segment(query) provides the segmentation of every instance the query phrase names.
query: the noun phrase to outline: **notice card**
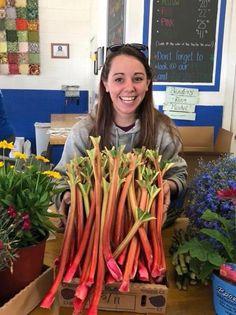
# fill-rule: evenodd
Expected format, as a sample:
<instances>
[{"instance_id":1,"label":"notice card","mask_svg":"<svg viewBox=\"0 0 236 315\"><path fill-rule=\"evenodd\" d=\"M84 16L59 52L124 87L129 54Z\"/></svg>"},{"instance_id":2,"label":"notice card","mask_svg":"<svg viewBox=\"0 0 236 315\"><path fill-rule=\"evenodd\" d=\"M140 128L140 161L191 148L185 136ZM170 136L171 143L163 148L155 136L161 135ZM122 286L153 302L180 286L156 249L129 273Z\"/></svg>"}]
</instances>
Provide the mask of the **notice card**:
<instances>
[{"instance_id":1,"label":"notice card","mask_svg":"<svg viewBox=\"0 0 236 315\"><path fill-rule=\"evenodd\" d=\"M195 112L195 107L199 100L199 93L198 89L189 88L181 87L167 87L166 92L165 104L164 104L163 108L164 112L169 115L171 112L171 117L175 119L194 120L196 115ZM192 113L192 115L188 114L186 113ZM175 113L178 112L179 114Z\"/></svg>"}]
</instances>

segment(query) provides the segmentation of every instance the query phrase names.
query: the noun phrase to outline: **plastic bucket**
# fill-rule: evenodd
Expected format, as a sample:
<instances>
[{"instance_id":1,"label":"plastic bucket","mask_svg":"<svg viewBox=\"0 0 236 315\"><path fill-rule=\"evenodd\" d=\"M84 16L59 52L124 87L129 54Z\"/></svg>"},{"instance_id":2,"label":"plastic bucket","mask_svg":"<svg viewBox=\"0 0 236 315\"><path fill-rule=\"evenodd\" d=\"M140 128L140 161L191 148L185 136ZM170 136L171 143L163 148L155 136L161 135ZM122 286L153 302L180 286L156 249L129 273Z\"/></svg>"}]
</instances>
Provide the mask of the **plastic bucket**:
<instances>
[{"instance_id":1,"label":"plastic bucket","mask_svg":"<svg viewBox=\"0 0 236 315\"><path fill-rule=\"evenodd\" d=\"M216 274L214 273L212 277L213 293L213 298L215 311L217 315L232 315L236 314L236 285L233 283L229 281L225 280Z\"/></svg>"},{"instance_id":2,"label":"plastic bucket","mask_svg":"<svg viewBox=\"0 0 236 315\"><path fill-rule=\"evenodd\" d=\"M41 156L42 152L47 151L49 140L49 135L48 131L50 128L50 123L47 123L37 122L33 125L35 126L36 146L36 154Z\"/></svg>"}]
</instances>

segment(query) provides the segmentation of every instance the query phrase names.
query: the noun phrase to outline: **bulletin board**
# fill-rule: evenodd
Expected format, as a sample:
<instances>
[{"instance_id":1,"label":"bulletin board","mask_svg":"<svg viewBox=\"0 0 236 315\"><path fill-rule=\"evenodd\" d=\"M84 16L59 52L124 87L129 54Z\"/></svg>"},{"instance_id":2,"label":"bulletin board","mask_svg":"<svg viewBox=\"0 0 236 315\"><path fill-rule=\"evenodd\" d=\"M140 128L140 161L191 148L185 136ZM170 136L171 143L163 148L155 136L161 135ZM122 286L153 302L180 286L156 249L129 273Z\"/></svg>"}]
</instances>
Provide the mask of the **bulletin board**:
<instances>
[{"instance_id":1,"label":"bulletin board","mask_svg":"<svg viewBox=\"0 0 236 315\"><path fill-rule=\"evenodd\" d=\"M200 90L219 91L223 37L226 0L147 0L145 2L144 25L143 42L149 46L150 50L150 64L152 68L154 76L154 90L165 90L167 85L187 85L198 88Z\"/></svg>"},{"instance_id":2,"label":"bulletin board","mask_svg":"<svg viewBox=\"0 0 236 315\"><path fill-rule=\"evenodd\" d=\"M125 0L109 0L108 3L108 11L107 40L107 46L110 46L115 44L119 44L124 42L125 21Z\"/></svg>"}]
</instances>

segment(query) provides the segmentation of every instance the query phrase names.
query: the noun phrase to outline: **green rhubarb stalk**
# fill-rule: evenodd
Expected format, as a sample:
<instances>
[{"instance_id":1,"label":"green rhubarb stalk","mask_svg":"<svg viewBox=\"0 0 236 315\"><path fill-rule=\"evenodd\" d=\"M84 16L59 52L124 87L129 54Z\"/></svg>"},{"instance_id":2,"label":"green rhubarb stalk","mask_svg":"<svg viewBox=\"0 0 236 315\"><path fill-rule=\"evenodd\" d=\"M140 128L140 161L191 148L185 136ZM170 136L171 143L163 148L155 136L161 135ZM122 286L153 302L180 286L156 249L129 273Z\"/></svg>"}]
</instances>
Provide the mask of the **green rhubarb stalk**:
<instances>
[{"instance_id":1,"label":"green rhubarb stalk","mask_svg":"<svg viewBox=\"0 0 236 315\"><path fill-rule=\"evenodd\" d=\"M102 292L104 282L105 274L105 263L103 253L103 235L105 220L106 214L106 210L108 202L109 183L103 177L102 182L104 195L103 196L102 212L101 217L101 230L99 244L99 253L97 271L95 287L92 296L90 304L87 313L88 315L92 315L97 314L98 305L99 303Z\"/></svg>"},{"instance_id":2,"label":"green rhubarb stalk","mask_svg":"<svg viewBox=\"0 0 236 315\"><path fill-rule=\"evenodd\" d=\"M149 280L149 273L147 268L144 262L144 260L142 256L140 258L139 256L138 265L138 279L141 281L145 282L149 282L150 278Z\"/></svg>"},{"instance_id":3,"label":"green rhubarb stalk","mask_svg":"<svg viewBox=\"0 0 236 315\"><path fill-rule=\"evenodd\" d=\"M137 158L134 154L130 153L126 156L129 161L129 171L125 179L125 181L121 192L117 209L117 212L114 236L114 245L116 248L119 244L121 240L122 232L122 225L124 217L124 212L126 199L128 194L128 190L135 172L136 166Z\"/></svg>"},{"instance_id":4,"label":"green rhubarb stalk","mask_svg":"<svg viewBox=\"0 0 236 315\"><path fill-rule=\"evenodd\" d=\"M107 208L106 213L105 223L103 235L103 253L106 265L108 269L116 281L120 281L122 278L122 273L119 267L112 254L111 245L111 240L110 235L112 222L114 214L114 205L116 204L117 194L118 188L119 176L120 156L123 151L124 147L120 147L118 150L114 149L109 151L109 161L110 183L110 188ZM112 172L110 171L112 167Z\"/></svg>"},{"instance_id":5,"label":"green rhubarb stalk","mask_svg":"<svg viewBox=\"0 0 236 315\"><path fill-rule=\"evenodd\" d=\"M81 267L81 273L79 283L77 287L75 292L75 296L81 300L85 301L87 297L91 285L88 284L88 279L90 270L91 262L91 258L93 250L94 243L95 229L95 228L94 223L90 232L90 236L89 243L88 243L84 257L84 259L83 263Z\"/></svg>"},{"instance_id":6,"label":"green rhubarb stalk","mask_svg":"<svg viewBox=\"0 0 236 315\"><path fill-rule=\"evenodd\" d=\"M160 191L158 195L157 202L157 210L156 208L157 214L156 213L157 221L157 235L159 247L158 257L158 261L157 263L159 266L159 270L160 270L162 274L164 274L166 270L166 265L164 249L162 239L162 230L163 214L164 208L163 210L164 205L164 201L163 184L163 180L162 173L160 169L158 169L158 176L157 178L158 184L159 189L160 187Z\"/></svg>"},{"instance_id":7,"label":"green rhubarb stalk","mask_svg":"<svg viewBox=\"0 0 236 315\"><path fill-rule=\"evenodd\" d=\"M113 257L116 259L124 249L129 243L133 237L139 229L144 223L149 221L155 219L155 217L153 217L148 213L138 208L137 209L137 218L135 222L124 239L122 241L118 247L116 249L113 254Z\"/></svg>"},{"instance_id":8,"label":"green rhubarb stalk","mask_svg":"<svg viewBox=\"0 0 236 315\"><path fill-rule=\"evenodd\" d=\"M136 253L138 249L138 241L136 236L134 236L131 241L129 245L129 248L124 272L122 282L119 288L119 291L122 292L129 292L129 287L130 279L132 276L132 274L135 262L136 254Z\"/></svg>"},{"instance_id":9,"label":"green rhubarb stalk","mask_svg":"<svg viewBox=\"0 0 236 315\"><path fill-rule=\"evenodd\" d=\"M78 184L81 192L82 194L84 206L85 211L86 215L87 219L88 218L90 205L89 198L89 192L91 188L91 184L87 182L85 183L83 183L79 182Z\"/></svg>"},{"instance_id":10,"label":"green rhubarb stalk","mask_svg":"<svg viewBox=\"0 0 236 315\"><path fill-rule=\"evenodd\" d=\"M91 150L87 151L92 164L94 176L95 184L94 183L95 187L94 189L95 193L95 199L96 203L95 208L95 227L94 246L92 255L91 260L90 273L89 271L88 283L91 284L94 282L94 278L96 270L98 258L99 244L100 233L101 217L101 201L102 189L101 184L102 180L101 159L101 154L99 146L100 141L100 137L96 138L90 137L92 142L94 146L94 150Z\"/></svg>"},{"instance_id":11,"label":"green rhubarb stalk","mask_svg":"<svg viewBox=\"0 0 236 315\"><path fill-rule=\"evenodd\" d=\"M136 276L138 268L138 263L140 258L141 246L141 245L139 241L137 245L137 250L136 250L134 263L132 272L131 277L131 279L134 279Z\"/></svg>"},{"instance_id":12,"label":"green rhubarb stalk","mask_svg":"<svg viewBox=\"0 0 236 315\"><path fill-rule=\"evenodd\" d=\"M157 226L155 221L153 220L154 221L150 221L149 226L150 224L150 235L152 244L153 252L153 263L151 269L151 276L154 278L160 276L160 267L158 263L159 247L157 236L158 235L157 230ZM150 213L154 216L156 215L156 200L154 200L152 204Z\"/></svg>"},{"instance_id":13,"label":"green rhubarb stalk","mask_svg":"<svg viewBox=\"0 0 236 315\"><path fill-rule=\"evenodd\" d=\"M142 247L144 251L146 258L149 270L150 270L152 263L153 259L153 255L151 246L148 238L147 233L144 227L145 226L140 226L139 231L138 229L140 239L141 241ZM137 211L138 207L135 205L137 204L135 195L134 182L130 185L129 192L129 196L131 208L133 215L135 221L137 218ZM141 201L143 197L141 195ZM145 192L143 191L142 191L143 193Z\"/></svg>"},{"instance_id":14,"label":"green rhubarb stalk","mask_svg":"<svg viewBox=\"0 0 236 315\"><path fill-rule=\"evenodd\" d=\"M83 235L80 243L78 249L77 253L70 267L69 267L63 280L67 283L71 282L84 255L86 250L86 248L89 238L91 238L91 230L95 215L95 202L94 191L92 191L91 194L92 196L91 201L92 199L91 204L89 212L89 215L86 222Z\"/></svg>"},{"instance_id":15,"label":"green rhubarb stalk","mask_svg":"<svg viewBox=\"0 0 236 315\"><path fill-rule=\"evenodd\" d=\"M71 192L71 204L65 231L64 236L60 258L58 269L55 279L51 287L46 295L42 301L40 306L43 308L50 308L55 298L58 289L63 277L68 261L70 254L70 249L71 239L73 234L73 230L75 213L75 180L71 165L70 166L71 172L68 173Z\"/></svg>"},{"instance_id":16,"label":"green rhubarb stalk","mask_svg":"<svg viewBox=\"0 0 236 315\"><path fill-rule=\"evenodd\" d=\"M77 224L76 228L77 232L77 244L80 244L82 238L84 227L84 214L83 201L81 192L77 184L76 186L76 211L77 209L76 218ZM74 255L73 256L74 258Z\"/></svg>"}]
</instances>

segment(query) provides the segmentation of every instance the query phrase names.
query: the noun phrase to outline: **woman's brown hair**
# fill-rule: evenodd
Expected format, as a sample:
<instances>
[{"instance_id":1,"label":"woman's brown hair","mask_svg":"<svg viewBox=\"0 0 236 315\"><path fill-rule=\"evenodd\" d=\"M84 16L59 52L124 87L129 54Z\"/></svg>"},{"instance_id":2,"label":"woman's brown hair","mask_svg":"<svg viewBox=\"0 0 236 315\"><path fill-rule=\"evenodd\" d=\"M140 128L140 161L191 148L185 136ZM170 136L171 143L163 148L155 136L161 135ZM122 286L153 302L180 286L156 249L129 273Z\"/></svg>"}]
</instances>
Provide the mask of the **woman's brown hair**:
<instances>
[{"instance_id":1,"label":"woman's brown hair","mask_svg":"<svg viewBox=\"0 0 236 315\"><path fill-rule=\"evenodd\" d=\"M113 107L109 92L108 94L103 83L107 81L113 59L117 56L122 55L132 56L141 62L145 69L147 77L150 82L148 89L143 100L137 109L136 114L136 118L140 120L141 129L139 142L137 147L144 147L152 149L156 149L156 136L159 122L164 122L169 131L175 143L176 136L180 139L177 129L169 117L161 113L154 108L152 90L152 72L150 66L149 66L147 57L139 50L129 45L125 45L115 51L109 53L107 57L101 73L99 88L98 102L96 108L96 115L93 117L94 121L94 127L90 134L93 136L101 136L101 143L100 141L101 148L107 147L111 148L111 130L113 122Z\"/></svg>"}]
</instances>

